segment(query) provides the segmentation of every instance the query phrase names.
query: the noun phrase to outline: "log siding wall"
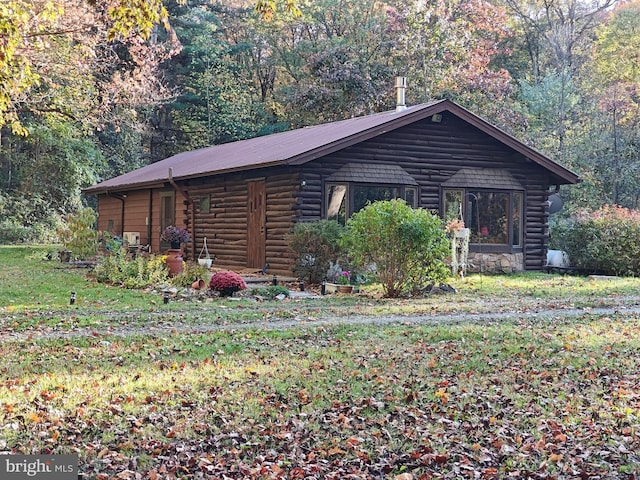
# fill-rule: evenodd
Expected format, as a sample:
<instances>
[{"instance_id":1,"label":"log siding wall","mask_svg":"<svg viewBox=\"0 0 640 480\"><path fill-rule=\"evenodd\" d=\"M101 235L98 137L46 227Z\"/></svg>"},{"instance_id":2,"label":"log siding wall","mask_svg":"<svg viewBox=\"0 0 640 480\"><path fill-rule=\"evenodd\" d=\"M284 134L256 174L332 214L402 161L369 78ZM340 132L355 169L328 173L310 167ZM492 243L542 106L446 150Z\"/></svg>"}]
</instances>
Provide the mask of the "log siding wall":
<instances>
[{"instance_id":1,"label":"log siding wall","mask_svg":"<svg viewBox=\"0 0 640 480\"><path fill-rule=\"evenodd\" d=\"M297 217L297 198L296 194L300 187L299 174L297 169L283 168L275 168L268 170L259 170L238 174L231 174L190 181L184 185L193 201L195 225L195 251L190 257L197 259L202 249L206 236L209 253L215 257L214 264L231 269L242 270L247 267L247 245L248 181L264 180L266 192L266 262L270 264L268 272L283 275L291 275L291 268L286 236L291 230ZM204 196L210 196L210 209L208 213L200 211L200 199Z\"/></svg>"},{"instance_id":2,"label":"log siding wall","mask_svg":"<svg viewBox=\"0 0 640 480\"><path fill-rule=\"evenodd\" d=\"M319 218L322 213L323 195L323 181L347 162L380 163L392 163L402 166L420 185L419 206L439 213L441 198L441 184L462 168L499 168L508 170L525 188L524 203L524 244L525 270L541 270L544 264L545 253L548 246L548 227L545 203L549 184L549 176L545 170L496 140L445 111L441 123L434 123L427 119L380 136L306 164L303 178L307 183L301 193L300 205L305 205L299 211L301 220L306 221Z\"/></svg>"}]
</instances>

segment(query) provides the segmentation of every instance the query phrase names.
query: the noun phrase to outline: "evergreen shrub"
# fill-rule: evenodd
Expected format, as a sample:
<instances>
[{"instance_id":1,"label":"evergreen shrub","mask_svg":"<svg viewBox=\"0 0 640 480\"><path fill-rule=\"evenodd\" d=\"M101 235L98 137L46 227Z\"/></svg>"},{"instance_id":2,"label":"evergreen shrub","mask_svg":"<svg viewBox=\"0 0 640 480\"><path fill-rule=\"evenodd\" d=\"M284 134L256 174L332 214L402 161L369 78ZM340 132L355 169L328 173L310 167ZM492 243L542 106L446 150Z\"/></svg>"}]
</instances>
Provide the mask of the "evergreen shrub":
<instances>
[{"instance_id":1,"label":"evergreen shrub","mask_svg":"<svg viewBox=\"0 0 640 480\"><path fill-rule=\"evenodd\" d=\"M268 300L272 300L280 295L284 295L285 297L289 297L290 293L288 288L282 285L271 285L264 287L256 287L251 290L251 294L255 296L259 296L264 298Z\"/></svg>"}]
</instances>

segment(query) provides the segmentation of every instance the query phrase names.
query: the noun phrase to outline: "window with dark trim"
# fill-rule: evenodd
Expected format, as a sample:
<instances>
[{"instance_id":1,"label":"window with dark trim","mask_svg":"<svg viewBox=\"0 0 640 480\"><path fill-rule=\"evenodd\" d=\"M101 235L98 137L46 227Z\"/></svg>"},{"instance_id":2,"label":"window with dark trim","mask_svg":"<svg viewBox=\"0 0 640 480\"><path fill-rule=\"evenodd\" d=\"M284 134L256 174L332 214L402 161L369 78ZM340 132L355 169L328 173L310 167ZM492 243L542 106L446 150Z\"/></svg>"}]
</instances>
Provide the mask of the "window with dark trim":
<instances>
[{"instance_id":1,"label":"window with dark trim","mask_svg":"<svg viewBox=\"0 0 640 480\"><path fill-rule=\"evenodd\" d=\"M397 185L388 185L368 183L325 183L325 218L337 220L340 224L345 224L347 219L352 215L363 208L368 204L376 201L396 199L403 199L412 207L417 207L418 189L416 186Z\"/></svg>"},{"instance_id":2,"label":"window with dark trim","mask_svg":"<svg viewBox=\"0 0 640 480\"><path fill-rule=\"evenodd\" d=\"M454 189L443 189L442 214L445 222L457 218L462 218L466 227L470 229L470 244L482 245L491 250L516 250L521 248L523 244L523 225L522 221L523 201L523 192L517 191L465 188L458 188Z\"/></svg>"},{"instance_id":3,"label":"window with dark trim","mask_svg":"<svg viewBox=\"0 0 640 480\"><path fill-rule=\"evenodd\" d=\"M200 213L203 214L209 214L210 210L211 198L209 194L207 194L200 197Z\"/></svg>"}]
</instances>

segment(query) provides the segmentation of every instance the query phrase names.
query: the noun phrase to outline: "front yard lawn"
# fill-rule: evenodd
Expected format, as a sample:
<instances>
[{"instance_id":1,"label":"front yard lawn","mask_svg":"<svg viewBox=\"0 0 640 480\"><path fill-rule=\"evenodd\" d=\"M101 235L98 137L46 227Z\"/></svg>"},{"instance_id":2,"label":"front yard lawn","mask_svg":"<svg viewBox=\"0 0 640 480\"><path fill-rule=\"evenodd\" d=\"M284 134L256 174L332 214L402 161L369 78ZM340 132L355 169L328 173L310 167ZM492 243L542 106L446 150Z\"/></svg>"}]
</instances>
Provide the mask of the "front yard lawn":
<instances>
[{"instance_id":1,"label":"front yard lawn","mask_svg":"<svg viewBox=\"0 0 640 480\"><path fill-rule=\"evenodd\" d=\"M521 478L631 479L640 476L640 316L624 308L637 301L638 280L594 282L579 278L536 274L508 277L474 277L457 286L461 293L421 299L391 301L363 296L277 302L234 301L151 303L150 294L87 283L81 271L60 270L25 247L21 258L15 249L0 248L0 260L11 249L14 265L0 272L0 314L2 334L21 331L21 338L6 336L0 347L0 451L12 453L77 453L84 478L106 479L223 478L239 479L300 478L346 479ZM394 315L407 318L451 312L461 313L512 312L511 318L438 325L418 325L400 321L390 325L304 325L311 318ZM178 328L155 331L150 319L179 324L218 322L230 324L232 330L186 334ZM300 320L294 327L278 330L259 327L270 319L284 316ZM131 323L139 328L127 335L112 335L109 329ZM71 288L83 292L77 304L69 305L67 294ZM606 315L593 315L588 307L614 306ZM7 273L20 278L25 292L8 280ZM553 313L586 306L570 317ZM64 335L45 336L47 330Z\"/></svg>"}]
</instances>

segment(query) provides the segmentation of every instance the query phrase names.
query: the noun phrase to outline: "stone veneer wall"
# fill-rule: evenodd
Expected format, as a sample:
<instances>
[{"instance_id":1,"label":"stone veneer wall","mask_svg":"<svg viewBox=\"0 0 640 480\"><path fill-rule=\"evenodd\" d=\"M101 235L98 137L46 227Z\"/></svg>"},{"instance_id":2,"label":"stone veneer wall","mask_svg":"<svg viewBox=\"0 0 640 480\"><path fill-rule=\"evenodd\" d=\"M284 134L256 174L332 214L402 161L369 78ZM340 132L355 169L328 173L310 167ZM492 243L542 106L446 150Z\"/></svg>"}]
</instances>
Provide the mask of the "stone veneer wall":
<instances>
[{"instance_id":1,"label":"stone veneer wall","mask_svg":"<svg viewBox=\"0 0 640 480\"><path fill-rule=\"evenodd\" d=\"M482 272L486 273L509 273L522 272L524 269L524 257L523 253L487 253L469 252L468 257L468 264L467 273L474 273Z\"/></svg>"}]
</instances>

